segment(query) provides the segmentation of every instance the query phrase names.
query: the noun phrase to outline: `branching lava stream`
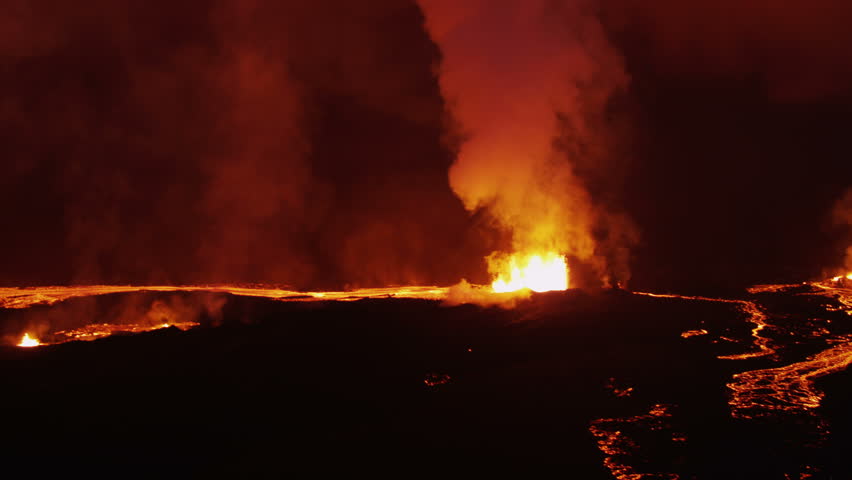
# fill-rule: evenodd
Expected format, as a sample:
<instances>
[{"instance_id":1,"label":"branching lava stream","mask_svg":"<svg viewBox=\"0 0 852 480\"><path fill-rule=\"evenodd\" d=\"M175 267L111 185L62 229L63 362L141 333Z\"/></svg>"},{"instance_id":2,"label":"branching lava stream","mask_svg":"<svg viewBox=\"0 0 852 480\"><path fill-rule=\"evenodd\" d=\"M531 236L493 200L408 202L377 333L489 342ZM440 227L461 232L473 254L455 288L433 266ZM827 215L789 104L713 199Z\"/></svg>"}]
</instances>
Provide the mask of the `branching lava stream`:
<instances>
[{"instance_id":1,"label":"branching lava stream","mask_svg":"<svg viewBox=\"0 0 852 480\"><path fill-rule=\"evenodd\" d=\"M727 386L730 391L729 405L732 418L749 421L755 418L783 415L802 415L815 418L815 422L803 422L814 426L816 438L822 438L830 432L825 422L815 416L824 394L814 386L814 379L847 369L852 362L852 333L832 333L831 320L824 321L827 325L808 333L792 329L788 332L780 325L770 324L770 316L758 297L746 300L634 292L637 294L654 297L735 304L740 311L747 315L746 321L754 325L751 334L754 349L739 354L717 355L720 360L751 360L760 359L779 362L783 356L765 333L769 331L806 340L821 340L829 347L802 360L776 367L749 370L734 374ZM686 436L672 431L671 414L668 409L655 404L649 412L630 417L596 419L590 426L590 432L596 439L604 458L604 466L619 480L677 479L677 474L643 470L634 466L634 462L644 463L640 450L643 444L633 437L650 431L658 432L656 442L682 441ZM852 316L852 273L825 281L793 285L758 285L747 290L752 295L792 294L796 296L814 297L828 301L821 304L827 313L842 311ZM681 336L686 342L693 337L713 334L712 329L693 329L682 332ZM803 472L787 474L786 478L810 478L815 469L805 465ZM797 323L807 323L805 318ZM716 338L731 340L720 336Z\"/></svg>"}]
</instances>

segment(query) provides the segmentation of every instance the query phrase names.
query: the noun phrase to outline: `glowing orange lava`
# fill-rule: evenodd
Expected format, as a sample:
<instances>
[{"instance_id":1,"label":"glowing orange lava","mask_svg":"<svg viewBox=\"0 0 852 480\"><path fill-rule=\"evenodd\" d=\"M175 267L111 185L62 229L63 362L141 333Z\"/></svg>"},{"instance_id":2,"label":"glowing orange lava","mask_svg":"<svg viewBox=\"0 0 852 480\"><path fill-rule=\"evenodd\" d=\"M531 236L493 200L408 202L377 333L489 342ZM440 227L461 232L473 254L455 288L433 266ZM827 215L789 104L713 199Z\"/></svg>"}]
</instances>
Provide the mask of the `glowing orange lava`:
<instances>
[{"instance_id":1,"label":"glowing orange lava","mask_svg":"<svg viewBox=\"0 0 852 480\"><path fill-rule=\"evenodd\" d=\"M639 446L634 437L653 435L663 438L668 437L671 444L682 443L687 439L684 434L671 431L670 421L672 417L670 405L657 404L652 407L648 413L631 417L615 418L603 418L595 420L591 424L589 430L595 438L599 449L604 455L603 465L610 471L613 478L620 480L637 480L648 479L677 480L681 477L675 473L661 472L650 472L642 471L649 466L634 466L629 462L630 458L635 456Z\"/></svg>"},{"instance_id":2,"label":"glowing orange lava","mask_svg":"<svg viewBox=\"0 0 852 480\"><path fill-rule=\"evenodd\" d=\"M751 329L751 335L754 339L754 343L758 348L758 350L738 354L719 356L718 359L733 360L742 360L775 354L775 349L769 345L769 339L760 334L765 328L769 326L766 315L758 305L753 301L707 297L697 296L690 296L671 294L658 294L643 292L634 292L634 294L660 298L671 298L687 300L727 303L738 305L738 309L743 313L749 316L747 321L755 326ZM697 334L691 333L686 335L682 334L683 339ZM701 330L702 334L707 332Z\"/></svg>"},{"instance_id":3,"label":"glowing orange lava","mask_svg":"<svg viewBox=\"0 0 852 480\"><path fill-rule=\"evenodd\" d=\"M514 254L507 257L489 257L489 268L496 277L492 284L492 290L497 293L514 292L525 288L537 292L564 290L568 289L569 271L564 257L554 252L549 252L544 254Z\"/></svg>"},{"instance_id":4,"label":"glowing orange lava","mask_svg":"<svg viewBox=\"0 0 852 480\"><path fill-rule=\"evenodd\" d=\"M12 288L0 288L0 309L24 309L36 305L51 305L74 298L122 293L145 292L205 292L231 294L236 296L257 297L280 301L351 301L370 298L411 298L435 300L445 300L448 288L429 286L407 286L359 289L347 291L302 292L264 285L186 285L182 286L156 285L141 286L123 285L90 285L88 286L55 286ZM187 330L199 325L191 321L160 323L143 322L136 323L92 323L79 328L51 332L49 341L42 342L25 335L19 346L32 346L61 343L80 340L87 341L106 337L118 333L140 333L170 327Z\"/></svg>"},{"instance_id":5,"label":"glowing orange lava","mask_svg":"<svg viewBox=\"0 0 852 480\"><path fill-rule=\"evenodd\" d=\"M814 379L847 369L852 363L852 336L842 334L826 340L832 347L812 355L801 361L777 367L742 372L734 375L732 381L726 385L732 392L730 403L732 410L732 415L737 418L753 418L781 412L790 413L811 413L819 406L825 394L814 385ZM797 295L822 296L828 301L840 303L838 306L827 304L822 306L829 312L842 311L852 316L852 290L843 286L844 277L840 276L823 282L815 282L808 284L816 290L802 292ZM775 289L760 288L760 292L773 292L780 291L785 287L799 287L796 285L767 287L782 287Z\"/></svg>"},{"instance_id":6,"label":"glowing orange lava","mask_svg":"<svg viewBox=\"0 0 852 480\"><path fill-rule=\"evenodd\" d=\"M753 370L735 374L732 382L726 385L733 392L730 402L733 416L737 418L749 418L768 415L775 412L803 412L819 407L824 394L814 386L814 380L825 375L844 370L852 363L852 343L846 343L828 349L810 357L803 361L775 368Z\"/></svg>"},{"instance_id":7,"label":"glowing orange lava","mask_svg":"<svg viewBox=\"0 0 852 480\"><path fill-rule=\"evenodd\" d=\"M32 347L42 345L37 338L30 337L29 333L25 333L21 340L17 346L22 347Z\"/></svg>"},{"instance_id":8,"label":"glowing orange lava","mask_svg":"<svg viewBox=\"0 0 852 480\"><path fill-rule=\"evenodd\" d=\"M831 280L834 282L838 282L844 279L848 280L852 280L852 272L850 272L845 275L841 275L833 277Z\"/></svg>"},{"instance_id":9,"label":"glowing orange lava","mask_svg":"<svg viewBox=\"0 0 852 480\"><path fill-rule=\"evenodd\" d=\"M705 335L709 333L706 329L696 329L692 330L688 330L681 333L681 337L684 338L688 338L696 336Z\"/></svg>"},{"instance_id":10,"label":"glowing orange lava","mask_svg":"<svg viewBox=\"0 0 852 480\"><path fill-rule=\"evenodd\" d=\"M440 300L446 297L447 288L432 286L411 286L357 289L352 291L303 292L262 285L186 285L182 286L158 285L135 286L131 285L84 285L82 286L53 286L10 288L0 288L0 308L21 309L37 305L50 305L73 298L107 294L141 292L202 292L225 293L238 296L259 297L285 301L320 301L324 300L347 301L369 298L415 298Z\"/></svg>"},{"instance_id":11,"label":"glowing orange lava","mask_svg":"<svg viewBox=\"0 0 852 480\"><path fill-rule=\"evenodd\" d=\"M196 322L187 321L185 322L165 323L152 325L140 324L125 324L93 323L80 328L69 330L62 330L55 332L54 336L57 343L62 343L66 341L90 341L109 336L118 333L142 333L172 327L185 331L200 325Z\"/></svg>"},{"instance_id":12,"label":"glowing orange lava","mask_svg":"<svg viewBox=\"0 0 852 480\"><path fill-rule=\"evenodd\" d=\"M820 297L827 312L844 312L852 317L852 273L821 281L797 284L757 285L748 289L749 297L732 299L682 295L632 292L649 297L728 304L741 312L742 320L751 324L751 348L741 353L716 357L725 360L747 360L762 357L776 365L734 373L727 384L731 414L734 418L748 419L780 414L814 415L825 395L814 382L818 378L847 369L852 363L852 334L836 334L826 340L830 347L809 356L785 361L783 343L775 344L772 339L788 332L763 299L774 294L794 294ZM446 300L452 289L429 286L408 286L324 292L300 292L267 285L208 285L204 286L95 286L0 288L0 309L19 309L41 304L50 305L77 297L145 291L164 292L215 292L241 296L260 297L280 301L347 301L370 298L411 298ZM689 440L684 433L675 430L670 405L658 404L642 415L594 419L589 428L604 456L603 463L614 478L628 480L648 478L679 479L678 475L631 461L640 453L638 439L651 435L675 449ZM494 293L564 290L568 287L569 271L564 257L553 252L544 254L519 254L489 257L489 266L494 278L489 295L497 297ZM25 347L103 338L115 334L137 333L172 327L185 330L199 326L197 322L160 319L155 323L147 322L118 324L94 323L79 328L42 333L41 341L25 333L18 346ZM733 341L710 327L683 331L680 336L685 339L708 335L715 338ZM442 373L428 373L422 381L428 388L438 388L452 381L450 376ZM612 378L607 386L616 398L628 398L634 394L633 387L615 385ZM819 334L832 335L827 325ZM487 286L474 285L474 289L488 290Z\"/></svg>"}]
</instances>

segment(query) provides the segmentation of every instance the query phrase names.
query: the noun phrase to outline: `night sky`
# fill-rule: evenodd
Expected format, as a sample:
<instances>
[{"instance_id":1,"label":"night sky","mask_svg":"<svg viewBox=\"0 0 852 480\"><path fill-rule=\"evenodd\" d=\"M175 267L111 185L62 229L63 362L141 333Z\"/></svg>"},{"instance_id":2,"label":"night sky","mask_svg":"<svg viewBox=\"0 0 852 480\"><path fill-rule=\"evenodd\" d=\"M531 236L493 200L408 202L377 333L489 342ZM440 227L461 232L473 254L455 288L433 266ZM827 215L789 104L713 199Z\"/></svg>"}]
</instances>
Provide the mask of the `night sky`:
<instances>
[{"instance_id":1,"label":"night sky","mask_svg":"<svg viewBox=\"0 0 852 480\"><path fill-rule=\"evenodd\" d=\"M18 286L75 283L194 283L253 282L289 284L302 289L409 284L454 284L462 278L487 283L484 256L507 245L507 232L483 209L469 213L448 184L448 171L463 138L444 101L436 74L443 55L424 27L424 17L414 0L235 1L7 0L0 24L0 213L0 284ZM771 1L576 0L599 22L629 78L594 115L605 150L573 159L573 169L595 204L633 226L636 236L626 243L632 289L685 291L817 278L843 268L845 249L852 244L852 214L837 206L852 183L852 49L852 4L843 0ZM559 141L578 148L567 127ZM597 280L584 277L580 266L579 286L594 286Z\"/></svg>"}]
</instances>

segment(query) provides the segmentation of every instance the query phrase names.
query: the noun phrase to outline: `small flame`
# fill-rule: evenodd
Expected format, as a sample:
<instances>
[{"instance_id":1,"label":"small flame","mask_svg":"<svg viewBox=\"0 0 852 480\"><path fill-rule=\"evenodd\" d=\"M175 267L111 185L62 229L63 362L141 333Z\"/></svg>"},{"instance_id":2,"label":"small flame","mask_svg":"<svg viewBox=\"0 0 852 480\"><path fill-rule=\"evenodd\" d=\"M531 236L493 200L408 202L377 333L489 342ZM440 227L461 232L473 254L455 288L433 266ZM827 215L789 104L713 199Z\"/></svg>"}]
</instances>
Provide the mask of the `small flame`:
<instances>
[{"instance_id":1,"label":"small flame","mask_svg":"<svg viewBox=\"0 0 852 480\"><path fill-rule=\"evenodd\" d=\"M492 284L492 290L497 293L512 292L526 288L538 292L561 290L566 290L568 286L569 271L564 257L554 252L549 252L543 255L537 254L529 254L525 255L515 254L510 256L490 260L491 271L496 274L496 278Z\"/></svg>"},{"instance_id":2,"label":"small flame","mask_svg":"<svg viewBox=\"0 0 852 480\"><path fill-rule=\"evenodd\" d=\"M25 333L18 345L20 347L32 347L42 345L36 338L30 337L28 333Z\"/></svg>"}]
</instances>

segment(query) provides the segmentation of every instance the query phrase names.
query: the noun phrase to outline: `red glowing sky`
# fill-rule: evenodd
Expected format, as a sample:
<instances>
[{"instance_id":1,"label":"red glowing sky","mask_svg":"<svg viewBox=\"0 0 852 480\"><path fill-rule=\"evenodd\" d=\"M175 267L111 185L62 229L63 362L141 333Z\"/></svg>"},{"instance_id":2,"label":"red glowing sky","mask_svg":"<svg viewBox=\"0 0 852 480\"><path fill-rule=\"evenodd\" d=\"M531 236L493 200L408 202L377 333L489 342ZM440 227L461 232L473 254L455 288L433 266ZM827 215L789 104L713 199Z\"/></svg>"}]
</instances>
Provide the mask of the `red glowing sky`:
<instances>
[{"instance_id":1,"label":"red glowing sky","mask_svg":"<svg viewBox=\"0 0 852 480\"><path fill-rule=\"evenodd\" d=\"M484 211L466 212L447 175L464 135L435 73L443 60L458 62L434 42L414 1L253 1L179 2L169 5L101 0L81 6L55 1L12 0L0 26L0 115L3 167L0 186L4 233L0 238L0 283L7 285L74 283L181 283L247 281L288 283L300 288L455 283L460 277L485 281L484 255L512 244L501 224ZM637 287L655 288L694 282L722 283L733 277L744 284L813 275L840 261L850 241L848 223L831 214L851 178L847 136L852 118L850 6L841 0L688 2L619 0L603 2L556 2L555 31L573 32L574 60L615 58L625 78L606 97L557 125L557 142L570 153L573 180L588 196L590 231L598 247L593 256L628 266ZM487 34L479 48L501 67L518 63L517 80L542 75L538 56L520 55L532 42L522 27L494 44ZM526 94L482 78L495 107ZM569 81L592 81L584 61L574 61L565 72ZM578 25L599 25L601 38L577 33ZM578 117L597 129L593 137L578 134ZM595 264L577 268L577 278L596 278ZM637 228L635 234L620 230L626 220ZM522 160L508 159L505 169Z\"/></svg>"}]
</instances>

